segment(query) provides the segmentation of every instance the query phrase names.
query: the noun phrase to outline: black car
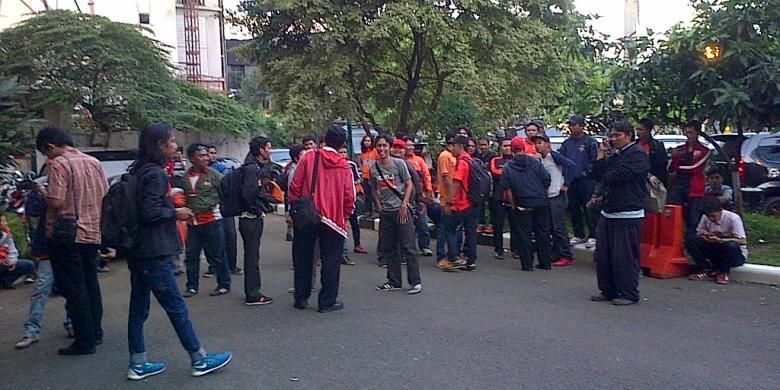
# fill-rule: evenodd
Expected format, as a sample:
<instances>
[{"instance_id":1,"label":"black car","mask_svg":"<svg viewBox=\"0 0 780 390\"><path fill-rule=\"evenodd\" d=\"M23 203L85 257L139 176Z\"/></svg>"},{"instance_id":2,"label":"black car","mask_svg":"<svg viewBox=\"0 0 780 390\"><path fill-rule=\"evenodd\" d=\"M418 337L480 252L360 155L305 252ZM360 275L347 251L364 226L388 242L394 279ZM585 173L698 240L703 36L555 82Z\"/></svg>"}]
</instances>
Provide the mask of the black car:
<instances>
[{"instance_id":1,"label":"black car","mask_svg":"<svg viewBox=\"0 0 780 390\"><path fill-rule=\"evenodd\" d=\"M742 158L739 162L738 168L742 185L743 198L748 205L760 209L769 214L780 215L780 133L766 133L756 135L744 141L741 150Z\"/></svg>"}]
</instances>

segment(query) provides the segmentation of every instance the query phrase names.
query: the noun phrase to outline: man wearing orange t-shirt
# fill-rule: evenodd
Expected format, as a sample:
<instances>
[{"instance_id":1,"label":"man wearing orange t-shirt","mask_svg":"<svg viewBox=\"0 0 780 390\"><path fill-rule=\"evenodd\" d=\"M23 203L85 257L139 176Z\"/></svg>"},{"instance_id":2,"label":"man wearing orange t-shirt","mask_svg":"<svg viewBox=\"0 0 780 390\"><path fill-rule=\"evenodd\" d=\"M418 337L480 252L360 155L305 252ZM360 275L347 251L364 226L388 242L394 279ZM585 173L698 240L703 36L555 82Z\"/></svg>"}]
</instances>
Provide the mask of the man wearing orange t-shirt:
<instances>
[{"instance_id":1,"label":"man wearing orange t-shirt","mask_svg":"<svg viewBox=\"0 0 780 390\"><path fill-rule=\"evenodd\" d=\"M450 202L443 209L443 213L450 216L450 222L447 226L448 230L445 234L448 240L448 260L457 267L468 271L476 269L476 247L477 243L476 230L479 211L479 206L471 201L468 196L472 158L467 151L470 139L459 135L453 139L451 151L453 155L457 160L455 168L452 174L452 181ZM458 252L456 226L463 224L465 246L463 250L466 257L465 261L457 258Z\"/></svg>"},{"instance_id":2,"label":"man wearing orange t-shirt","mask_svg":"<svg viewBox=\"0 0 780 390\"><path fill-rule=\"evenodd\" d=\"M421 157L416 155L414 141L406 139L406 151L405 158L411 165L421 178L423 189L422 200L424 201L417 204L417 208L419 216L416 222L416 231L419 251L420 255L428 257L434 255L430 248L430 230L428 226L427 205L431 202L433 195L433 191L431 175L425 160Z\"/></svg>"},{"instance_id":3,"label":"man wearing orange t-shirt","mask_svg":"<svg viewBox=\"0 0 780 390\"><path fill-rule=\"evenodd\" d=\"M457 131L448 131L445 137L447 148L440 153L437 166L438 186L439 197L442 211L450 204L452 181L452 175L456 163L456 159L451 152L454 138L458 135ZM450 230L451 216L447 213L442 212L441 220L439 221L438 226L436 253L438 266L445 271L454 269L454 264L448 260L448 252L446 247L449 243L446 233ZM456 231L456 226L453 226L451 230ZM452 248L452 250L458 251L459 249ZM458 233L453 233L454 236Z\"/></svg>"}]
</instances>

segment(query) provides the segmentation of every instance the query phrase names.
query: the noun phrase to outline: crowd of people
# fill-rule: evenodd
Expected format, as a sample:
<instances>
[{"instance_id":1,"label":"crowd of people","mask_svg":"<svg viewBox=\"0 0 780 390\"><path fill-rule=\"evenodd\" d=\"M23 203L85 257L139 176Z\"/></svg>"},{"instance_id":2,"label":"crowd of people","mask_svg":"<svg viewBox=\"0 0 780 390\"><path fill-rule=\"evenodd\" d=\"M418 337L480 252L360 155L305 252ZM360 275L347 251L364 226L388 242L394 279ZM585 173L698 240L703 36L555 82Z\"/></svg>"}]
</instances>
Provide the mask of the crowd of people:
<instances>
[{"instance_id":1,"label":"crowd of people","mask_svg":"<svg viewBox=\"0 0 780 390\"><path fill-rule=\"evenodd\" d=\"M193 330L184 298L194 297L200 292L200 277L217 278L210 297L230 294L232 276L244 276L244 301L247 306L272 304L273 298L261 293L260 250L266 213L279 203L287 204L287 241L291 241L294 308L308 309L318 264L321 274L316 309L323 314L345 308L339 297L340 266L356 264L348 255L347 241L352 234L354 253L367 254L360 241L359 213L380 218L376 261L386 269L386 279L375 287L379 292L403 289L402 265L406 265L407 295L423 292L420 257L435 256L437 268L447 272L476 271L479 236L492 237L494 257L502 261L507 255L518 260L523 272L572 265L572 246L580 244L594 248L599 293L590 299L626 306L639 302L640 242L650 175L669 187L669 202L684 206L686 245L695 263L689 279L728 283L729 268L743 264L747 256L745 229L738 214L731 212L732 193L718 170L705 170L710 151L697 141L701 125L693 121L685 126L688 143L672 150L670 162L663 144L652 137L653 121L643 120L635 127L625 120L612 124L603 143L585 133L585 118L574 115L567 121L571 134L556 152L540 120L529 121L521 134L491 140L474 136L468 128L450 130L432 171L416 150L413 138L385 133L364 137L358 161L348 159L346 131L334 124L321 137L311 136L290 148L291 161L280 175L274 175L271 160L272 139L253 137L243 166L232 170L218 161L216 147L197 143L179 148L171 125L153 124L140 131L138 157L128 171L137 179L137 238L127 254L131 289L128 327L129 379L139 380L165 371L165 364L148 360L144 340L144 323L149 314L151 293L165 310L192 362L192 376L204 375L224 367L232 358L231 352L208 354ZM73 344L58 351L63 355L94 354L103 337L101 292L97 276L101 256L116 250L101 245L101 206L109 185L99 161L77 149L68 131L49 126L38 133L35 147L47 157L48 186L39 186L30 197L39 199L39 225L31 235L32 253L37 262L21 259L4 217L0 217L0 281L6 287L37 268L38 277L23 338L16 345L17 350L27 348L39 341L41 317L53 288L66 299L66 329L72 329ZM237 233L243 238L243 269L237 265ZM175 276L186 274L185 291L180 292ZM200 266L202 253L210 268L201 276ZM435 226L436 250L431 249L431 226ZM509 248L504 249L504 230L510 233Z\"/></svg>"}]
</instances>

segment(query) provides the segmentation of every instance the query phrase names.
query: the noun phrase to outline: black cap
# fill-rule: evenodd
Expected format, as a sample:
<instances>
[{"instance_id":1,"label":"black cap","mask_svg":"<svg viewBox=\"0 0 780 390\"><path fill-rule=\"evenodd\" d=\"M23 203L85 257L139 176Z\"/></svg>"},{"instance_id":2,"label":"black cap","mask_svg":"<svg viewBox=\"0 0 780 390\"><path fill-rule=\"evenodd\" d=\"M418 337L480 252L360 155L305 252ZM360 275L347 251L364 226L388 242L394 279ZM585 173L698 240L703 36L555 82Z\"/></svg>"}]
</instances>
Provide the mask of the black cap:
<instances>
[{"instance_id":1,"label":"black cap","mask_svg":"<svg viewBox=\"0 0 780 390\"><path fill-rule=\"evenodd\" d=\"M532 125L534 125L540 129L540 131L544 131L545 129L545 125L543 121L539 119L533 119L535 120L530 120L526 125L526 127Z\"/></svg>"},{"instance_id":2,"label":"black cap","mask_svg":"<svg viewBox=\"0 0 780 390\"><path fill-rule=\"evenodd\" d=\"M534 142L538 139L544 140L544 141L549 143L550 141L549 137L546 135L542 133L541 133L530 138L530 141Z\"/></svg>"},{"instance_id":3,"label":"black cap","mask_svg":"<svg viewBox=\"0 0 780 390\"><path fill-rule=\"evenodd\" d=\"M584 125L585 123L585 119L583 116L579 115L574 115L570 116L567 122L569 124L580 124Z\"/></svg>"}]
</instances>

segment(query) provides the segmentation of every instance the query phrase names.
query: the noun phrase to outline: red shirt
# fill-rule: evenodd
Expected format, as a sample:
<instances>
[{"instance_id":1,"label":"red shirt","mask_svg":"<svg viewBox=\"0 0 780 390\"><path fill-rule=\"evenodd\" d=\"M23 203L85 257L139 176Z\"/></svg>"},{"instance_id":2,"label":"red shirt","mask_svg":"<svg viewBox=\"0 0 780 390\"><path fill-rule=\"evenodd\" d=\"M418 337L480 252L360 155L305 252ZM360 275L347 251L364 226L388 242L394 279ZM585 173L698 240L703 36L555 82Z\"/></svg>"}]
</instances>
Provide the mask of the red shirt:
<instances>
[{"instance_id":1,"label":"red shirt","mask_svg":"<svg viewBox=\"0 0 780 390\"><path fill-rule=\"evenodd\" d=\"M690 175L690 182L689 197L694 198L699 198L704 197L705 183L704 173L708 159L710 155L709 149L700 143L690 146L686 144L679 146L673 150L671 161L669 167L669 172L679 175ZM689 161L684 161L686 154L690 156Z\"/></svg>"},{"instance_id":2,"label":"red shirt","mask_svg":"<svg viewBox=\"0 0 780 390\"><path fill-rule=\"evenodd\" d=\"M452 178L460 184L460 188L454 195L451 207L453 212L465 211L471 207L472 203L468 198L470 170L470 164L472 157L467 154L469 153L462 153L457 159L455 169Z\"/></svg>"}]
</instances>

